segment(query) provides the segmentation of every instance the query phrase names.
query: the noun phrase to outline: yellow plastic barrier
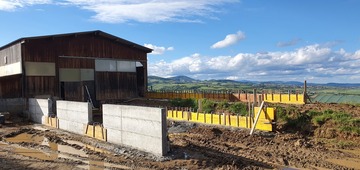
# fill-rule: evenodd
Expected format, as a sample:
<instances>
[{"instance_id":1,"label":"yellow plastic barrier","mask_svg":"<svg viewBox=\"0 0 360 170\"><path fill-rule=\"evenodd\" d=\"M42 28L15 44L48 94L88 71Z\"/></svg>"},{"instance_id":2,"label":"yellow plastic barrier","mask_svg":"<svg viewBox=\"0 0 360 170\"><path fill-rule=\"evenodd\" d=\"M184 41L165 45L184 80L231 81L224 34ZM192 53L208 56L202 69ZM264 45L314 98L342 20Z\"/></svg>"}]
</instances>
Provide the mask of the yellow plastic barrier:
<instances>
[{"instance_id":1,"label":"yellow plastic barrier","mask_svg":"<svg viewBox=\"0 0 360 170\"><path fill-rule=\"evenodd\" d=\"M87 124L89 125L85 125L84 130L84 134L87 136L95 138L100 140L107 141L107 129L104 128L100 125L91 125Z\"/></svg>"}]
</instances>

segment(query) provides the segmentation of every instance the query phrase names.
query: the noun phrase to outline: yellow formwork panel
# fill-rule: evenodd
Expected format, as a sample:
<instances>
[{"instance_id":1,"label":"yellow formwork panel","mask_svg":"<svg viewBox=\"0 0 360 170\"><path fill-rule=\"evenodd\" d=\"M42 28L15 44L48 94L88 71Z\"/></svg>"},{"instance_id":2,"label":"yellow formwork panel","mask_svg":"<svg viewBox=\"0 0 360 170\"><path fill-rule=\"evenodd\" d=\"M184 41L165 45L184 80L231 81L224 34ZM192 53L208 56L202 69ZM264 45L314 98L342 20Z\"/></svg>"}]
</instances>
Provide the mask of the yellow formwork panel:
<instances>
[{"instance_id":1,"label":"yellow formwork panel","mask_svg":"<svg viewBox=\"0 0 360 170\"><path fill-rule=\"evenodd\" d=\"M256 125L255 129L266 131L273 131L273 127L271 123L268 119L259 119Z\"/></svg>"},{"instance_id":2,"label":"yellow formwork panel","mask_svg":"<svg viewBox=\"0 0 360 170\"><path fill-rule=\"evenodd\" d=\"M101 140L106 141L107 141L107 130L101 126L99 125L84 125L84 134L87 136Z\"/></svg>"},{"instance_id":3,"label":"yellow formwork panel","mask_svg":"<svg viewBox=\"0 0 360 170\"><path fill-rule=\"evenodd\" d=\"M208 124L212 124L212 120L213 122L212 118L212 114L205 114L205 123Z\"/></svg>"},{"instance_id":4,"label":"yellow formwork panel","mask_svg":"<svg viewBox=\"0 0 360 170\"><path fill-rule=\"evenodd\" d=\"M172 110L168 110L167 113L167 118L172 118L172 113L173 111Z\"/></svg>"},{"instance_id":5,"label":"yellow formwork panel","mask_svg":"<svg viewBox=\"0 0 360 170\"><path fill-rule=\"evenodd\" d=\"M275 118L275 109L270 107L266 108L266 114L263 109L262 111L261 111L259 119L267 119L274 120ZM257 114L259 110L259 107L254 107L254 113Z\"/></svg>"},{"instance_id":6,"label":"yellow formwork panel","mask_svg":"<svg viewBox=\"0 0 360 170\"><path fill-rule=\"evenodd\" d=\"M214 114L213 115L213 123L212 124L222 125L224 123L222 122L223 116L222 115Z\"/></svg>"},{"instance_id":7,"label":"yellow formwork panel","mask_svg":"<svg viewBox=\"0 0 360 170\"><path fill-rule=\"evenodd\" d=\"M197 121L197 113L195 112L191 112L191 119L189 120L193 121Z\"/></svg>"},{"instance_id":8,"label":"yellow formwork panel","mask_svg":"<svg viewBox=\"0 0 360 170\"><path fill-rule=\"evenodd\" d=\"M106 129L100 126L95 126L95 138L101 140L106 141L107 137Z\"/></svg>"},{"instance_id":9,"label":"yellow formwork panel","mask_svg":"<svg viewBox=\"0 0 360 170\"><path fill-rule=\"evenodd\" d=\"M291 95L290 100L291 101L298 101L299 99L299 94L298 96L294 95Z\"/></svg>"},{"instance_id":10,"label":"yellow formwork panel","mask_svg":"<svg viewBox=\"0 0 360 170\"><path fill-rule=\"evenodd\" d=\"M238 117L239 116L229 116L230 118L230 124L229 125L233 127L239 127L238 124L239 123L240 124Z\"/></svg>"},{"instance_id":11,"label":"yellow formwork panel","mask_svg":"<svg viewBox=\"0 0 360 170\"><path fill-rule=\"evenodd\" d=\"M223 115L223 120L221 121L225 123L224 125L228 125L229 126L231 124L230 115ZM224 121L225 118L225 122ZM225 116L225 117L224 118L224 116Z\"/></svg>"},{"instance_id":12,"label":"yellow formwork panel","mask_svg":"<svg viewBox=\"0 0 360 170\"><path fill-rule=\"evenodd\" d=\"M280 95L278 94L273 94L273 101L276 102L280 102Z\"/></svg>"},{"instance_id":13,"label":"yellow formwork panel","mask_svg":"<svg viewBox=\"0 0 360 170\"><path fill-rule=\"evenodd\" d=\"M250 128L251 127L250 124L250 118L241 116L240 118L239 116L239 127L244 128Z\"/></svg>"},{"instance_id":14,"label":"yellow formwork panel","mask_svg":"<svg viewBox=\"0 0 360 170\"><path fill-rule=\"evenodd\" d=\"M191 115L195 118L193 119L192 120L192 121L202 123L204 123L204 114L202 113L196 113L193 115Z\"/></svg>"},{"instance_id":15,"label":"yellow formwork panel","mask_svg":"<svg viewBox=\"0 0 360 170\"><path fill-rule=\"evenodd\" d=\"M208 114L193 112L191 112L191 119L189 119L189 121L198 123L202 123L220 125L224 125L233 127L250 128L253 126L252 120L249 117L229 115L226 115L225 124L224 123L224 115L218 114ZM275 108L267 108L268 115L265 116L265 114L262 110L262 112L255 129L259 130L268 131L273 131L273 126L271 123L275 116L274 109ZM182 118L181 113L181 111L173 111L169 110L168 113L168 118L170 118L174 120L179 120L186 121L187 119L187 112L184 112L184 116ZM258 109L254 111L256 111L260 108L256 108ZM178 113L177 115L176 117L176 113Z\"/></svg>"},{"instance_id":16,"label":"yellow formwork panel","mask_svg":"<svg viewBox=\"0 0 360 170\"><path fill-rule=\"evenodd\" d=\"M53 117L44 116L44 119L45 125L56 128L58 128L58 118L57 117L51 118Z\"/></svg>"},{"instance_id":17,"label":"yellow formwork panel","mask_svg":"<svg viewBox=\"0 0 360 170\"><path fill-rule=\"evenodd\" d=\"M280 94L267 94L265 95L265 99L264 101L272 103L277 103L294 104L305 104L304 97L304 95L302 94L290 94L290 96L289 98L289 94L281 94L281 96L280 98Z\"/></svg>"},{"instance_id":18,"label":"yellow formwork panel","mask_svg":"<svg viewBox=\"0 0 360 170\"><path fill-rule=\"evenodd\" d=\"M287 102L291 101L289 97L289 94L282 94L281 97L282 101L287 101ZM291 96L290 95L290 97L291 97Z\"/></svg>"}]
</instances>

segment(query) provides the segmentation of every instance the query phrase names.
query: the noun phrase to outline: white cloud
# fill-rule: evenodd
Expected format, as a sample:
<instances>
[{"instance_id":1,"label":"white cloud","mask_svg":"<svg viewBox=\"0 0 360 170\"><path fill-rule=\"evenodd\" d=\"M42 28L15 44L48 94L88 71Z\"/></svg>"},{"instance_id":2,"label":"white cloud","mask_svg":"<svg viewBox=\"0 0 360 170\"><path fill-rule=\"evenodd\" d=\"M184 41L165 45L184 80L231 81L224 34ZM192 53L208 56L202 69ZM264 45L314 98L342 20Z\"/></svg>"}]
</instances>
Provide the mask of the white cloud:
<instances>
[{"instance_id":1,"label":"white cloud","mask_svg":"<svg viewBox=\"0 0 360 170\"><path fill-rule=\"evenodd\" d=\"M165 0L158 0L154 1L150 0L60 0L56 1L48 0L0 0L0 10L10 11L27 6L41 4L49 4L58 5L75 6L82 9L96 13L92 17L94 20L108 23L122 23L131 21L152 23L163 22L203 22L197 17L208 18L217 18L212 16L212 15L221 11L221 7L223 4L240 2L237 0L194 0L196 1L182 0L173 1Z\"/></svg>"},{"instance_id":2,"label":"white cloud","mask_svg":"<svg viewBox=\"0 0 360 170\"><path fill-rule=\"evenodd\" d=\"M239 0L198 0L194 1L184 0L171 1L167 0L158 0L154 1L148 0L65 0L63 4L70 5L74 5L86 10L92 11L96 13L93 17L93 19L104 22L111 23L121 23L131 21L154 23L159 22L201 22L198 20L192 18L195 16L209 17L212 14L217 12L219 7L223 4L236 2Z\"/></svg>"},{"instance_id":3,"label":"white cloud","mask_svg":"<svg viewBox=\"0 0 360 170\"><path fill-rule=\"evenodd\" d=\"M292 46L297 44L302 40L298 38L297 39L289 40L291 41L282 42L278 42L277 45L279 47L283 47Z\"/></svg>"},{"instance_id":4,"label":"white cloud","mask_svg":"<svg viewBox=\"0 0 360 170\"><path fill-rule=\"evenodd\" d=\"M245 39L245 34L243 32L239 31L235 34L230 34L226 36L224 40L219 41L212 45L211 48L215 49L218 48L222 48L227 47L236 43L240 41L241 40Z\"/></svg>"},{"instance_id":5,"label":"white cloud","mask_svg":"<svg viewBox=\"0 0 360 170\"><path fill-rule=\"evenodd\" d=\"M150 54L156 55L160 55L164 53L166 51L173 51L174 49L174 47L166 47L168 48L164 47L160 47L152 44L144 44L144 46L148 48L153 49L152 53Z\"/></svg>"},{"instance_id":6,"label":"white cloud","mask_svg":"<svg viewBox=\"0 0 360 170\"><path fill-rule=\"evenodd\" d=\"M52 2L51 0L0 0L0 10L7 11L12 11L18 8L21 8L27 6L42 4L48 4Z\"/></svg>"},{"instance_id":7,"label":"white cloud","mask_svg":"<svg viewBox=\"0 0 360 170\"><path fill-rule=\"evenodd\" d=\"M195 54L188 56L169 62L163 61L156 63L149 63L149 74L167 77L178 75L185 75L201 79L219 79L242 80L257 80L261 81L276 80L291 81L289 80L302 81L306 78L310 78L312 82L360 82L360 70L358 69L360 65L359 50L353 53L347 52L343 49L336 51L318 44L314 44L290 51L280 52L254 53L239 53L234 56L218 56L212 57Z\"/></svg>"}]
</instances>

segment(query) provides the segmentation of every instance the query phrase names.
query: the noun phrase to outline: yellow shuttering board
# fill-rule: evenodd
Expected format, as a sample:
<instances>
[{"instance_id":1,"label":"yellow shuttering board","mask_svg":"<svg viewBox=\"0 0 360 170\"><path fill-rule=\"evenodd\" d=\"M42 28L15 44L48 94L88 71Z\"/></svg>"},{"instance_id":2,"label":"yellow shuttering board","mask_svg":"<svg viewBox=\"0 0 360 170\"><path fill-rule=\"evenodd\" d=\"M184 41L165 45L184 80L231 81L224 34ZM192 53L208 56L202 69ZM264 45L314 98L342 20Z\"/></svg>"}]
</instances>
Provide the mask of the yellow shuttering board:
<instances>
[{"instance_id":1,"label":"yellow shuttering board","mask_svg":"<svg viewBox=\"0 0 360 170\"><path fill-rule=\"evenodd\" d=\"M186 111L182 111L168 110L168 114L167 117L175 120L187 120L187 113Z\"/></svg>"},{"instance_id":2,"label":"yellow shuttering board","mask_svg":"<svg viewBox=\"0 0 360 170\"><path fill-rule=\"evenodd\" d=\"M198 123L202 123L218 125L224 125L233 127L250 128L254 125L253 124L250 119L249 117L235 116L231 116L227 115L225 120L226 124L224 124L224 115L214 114L205 114L201 113L191 112L191 117L189 121ZM261 117L260 117L256 126L257 131L258 130L269 131L273 131L273 127L271 123L271 121L274 117L274 108L268 108L268 113L271 113L266 117L264 112L263 112ZM181 118L181 111L173 111L169 110L168 113L168 118L175 120L180 120L184 121L188 117ZM184 115L187 115L186 112L184 112ZM177 115L176 117L176 113L178 113Z\"/></svg>"},{"instance_id":3,"label":"yellow shuttering board","mask_svg":"<svg viewBox=\"0 0 360 170\"><path fill-rule=\"evenodd\" d=\"M213 120L212 121L213 117L212 114L204 114L206 115L205 120L206 122L204 123L211 124L212 124Z\"/></svg>"},{"instance_id":4,"label":"yellow shuttering board","mask_svg":"<svg viewBox=\"0 0 360 170\"><path fill-rule=\"evenodd\" d=\"M274 101L277 102L281 102L281 99L280 94L274 94Z\"/></svg>"},{"instance_id":5,"label":"yellow shuttering board","mask_svg":"<svg viewBox=\"0 0 360 170\"><path fill-rule=\"evenodd\" d=\"M84 130L85 128L84 133L85 135L91 137L95 138L100 140L107 141L107 130L101 126L99 125L94 125L96 126L90 125L85 125Z\"/></svg>"},{"instance_id":6,"label":"yellow shuttering board","mask_svg":"<svg viewBox=\"0 0 360 170\"><path fill-rule=\"evenodd\" d=\"M266 119L259 119L258 121L255 129L266 131L273 131L272 125L270 121Z\"/></svg>"},{"instance_id":7,"label":"yellow shuttering board","mask_svg":"<svg viewBox=\"0 0 360 170\"><path fill-rule=\"evenodd\" d=\"M289 95L287 94L282 94L281 97L282 101L290 101ZM291 96L290 95L290 97L291 97Z\"/></svg>"},{"instance_id":8,"label":"yellow shuttering board","mask_svg":"<svg viewBox=\"0 0 360 170\"><path fill-rule=\"evenodd\" d=\"M53 117L44 116L45 124L46 125L51 127L58 128L58 121L57 117L51 118Z\"/></svg>"},{"instance_id":9,"label":"yellow shuttering board","mask_svg":"<svg viewBox=\"0 0 360 170\"><path fill-rule=\"evenodd\" d=\"M262 111L261 111L259 119L267 119L274 120L275 116L275 113L274 108L272 108L268 107L267 109L266 107L266 114L263 109ZM259 110L259 107L255 107L254 109L254 113L257 114Z\"/></svg>"},{"instance_id":10,"label":"yellow shuttering board","mask_svg":"<svg viewBox=\"0 0 360 170\"><path fill-rule=\"evenodd\" d=\"M264 101L272 103L277 103L294 104L305 104L304 97L304 95L302 94L290 94L290 97L289 94L281 94L281 96L280 98L280 94L265 94L265 99Z\"/></svg>"}]
</instances>

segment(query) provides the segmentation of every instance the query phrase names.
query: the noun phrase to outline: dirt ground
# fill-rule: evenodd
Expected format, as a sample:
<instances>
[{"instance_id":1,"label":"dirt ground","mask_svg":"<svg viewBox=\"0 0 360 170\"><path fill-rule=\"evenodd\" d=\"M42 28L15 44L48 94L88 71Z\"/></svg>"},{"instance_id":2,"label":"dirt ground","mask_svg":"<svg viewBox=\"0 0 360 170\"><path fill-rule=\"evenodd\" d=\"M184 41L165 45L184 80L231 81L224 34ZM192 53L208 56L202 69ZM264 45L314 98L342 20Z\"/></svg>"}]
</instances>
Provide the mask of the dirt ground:
<instances>
[{"instance_id":1,"label":"dirt ground","mask_svg":"<svg viewBox=\"0 0 360 170\"><path fill-rule=\"evenodd\" d=\"M281 132L261 132L257 131L250 137L248 129L238 129L219 126L213 126L183 122L168 122L168 130L171 150L167 156L159 157L143 152L122 146L107 143L83 136L74 134L42 125L28 123L16 115L12 116L0 129L0 169L95 169L215 169L360 169L360 145L344 148L335 147L328 144L319 138L297 134ZM311 105L299 106L302 110L318 108L331 107L341 109L350 109L345 106L337 106L315 104ZM150 105L140 101L132 101L127 104ZM354 112L360 108L351 108L355 115L360 112ZM161 106L161 101L151 102ZM355 144L359 138L353 138Z\"/></svg>"}]
</instances>

